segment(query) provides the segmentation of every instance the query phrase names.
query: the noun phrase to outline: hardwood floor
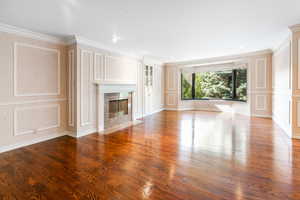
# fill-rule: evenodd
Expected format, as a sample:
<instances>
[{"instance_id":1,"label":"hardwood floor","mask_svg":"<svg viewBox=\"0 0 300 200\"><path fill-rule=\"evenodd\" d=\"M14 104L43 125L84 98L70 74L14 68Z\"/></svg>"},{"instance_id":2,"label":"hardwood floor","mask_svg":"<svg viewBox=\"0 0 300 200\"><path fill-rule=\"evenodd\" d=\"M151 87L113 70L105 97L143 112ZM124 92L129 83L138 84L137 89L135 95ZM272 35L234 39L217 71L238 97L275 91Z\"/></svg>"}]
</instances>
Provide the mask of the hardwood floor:
<instances>
[{"instance_id":1,"label":"hardwood floor","mask_svg":"<svg viewBox=\"0 0 300 200\"><path fill-rule=\"evenodd\" d=\"M8 152L0 154L0 199L46 199L63 200L72 199L95 200L109 199L113 200L130 199L134 200L145 199L176 200L229 199L262 199L266 200L277 199L300 199L300 141L292 141L288 139L284 132L269 119L234 116L223 113L188 111L181 112L169 111L164 111L146 118L144 123L107 135L93 134L77 139L66 136Z\"/></svg>"}]
</instances>

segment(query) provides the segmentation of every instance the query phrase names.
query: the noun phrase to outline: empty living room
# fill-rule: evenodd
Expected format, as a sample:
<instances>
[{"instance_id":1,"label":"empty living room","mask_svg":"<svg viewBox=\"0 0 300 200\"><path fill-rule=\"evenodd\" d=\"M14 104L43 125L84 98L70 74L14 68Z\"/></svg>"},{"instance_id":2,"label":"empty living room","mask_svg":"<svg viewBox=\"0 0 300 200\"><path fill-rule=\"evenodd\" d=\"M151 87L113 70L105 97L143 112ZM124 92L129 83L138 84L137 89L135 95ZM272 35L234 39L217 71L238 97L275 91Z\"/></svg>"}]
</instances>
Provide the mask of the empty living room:
<instances>
[{"instance_id":1,"label":"empty living room","mask_svg":"<svg viewBox=\"0 0 300 200\"><path fill-rule=\"evenodd\" d=\"M227 1L207 0L59 0L0 0L0 200L300 200L300 0L231 0Z\"/></svg>"}]
</instances>

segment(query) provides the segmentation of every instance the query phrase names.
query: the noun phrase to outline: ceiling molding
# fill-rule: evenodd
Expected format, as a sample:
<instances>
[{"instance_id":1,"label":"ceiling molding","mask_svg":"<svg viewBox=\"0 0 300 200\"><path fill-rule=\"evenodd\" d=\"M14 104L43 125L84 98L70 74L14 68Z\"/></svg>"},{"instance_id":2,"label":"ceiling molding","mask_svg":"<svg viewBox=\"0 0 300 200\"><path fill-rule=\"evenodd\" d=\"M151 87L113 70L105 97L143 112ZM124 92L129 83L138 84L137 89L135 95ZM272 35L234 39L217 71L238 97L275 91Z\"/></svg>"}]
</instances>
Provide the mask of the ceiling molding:
<instances>
[{"instance_id":1,"label":"ceiling molding","mask_svg":"<svg viewBox=\"0 0 300 200\"><path fill-rule=\"evenodd\" d=\"M113 48L109 46L103 44L86 38L76 35L74 36L77 44L85 45L88 46L99 49L111 52L112 53L120 54L121 55L131 57L140 60L143 58L142 55L139 55L135 53L128 53L128 51L121 50L118 48Z\"/></svg>"},{"instance_id":2,"label":"ceiling molding","mask_svg":"<svg viewBox=\"0 0 300 200\"><path fill-rule=\"evenodd\" d=\"M185 61L175 62L171 62L165 64L169 65L197 65L201 64L212 63L227 60L241 59L244 58L254 56L266 54L271 54L273 53L272 49L266 49L262 50L251 52L244 53L232 55L216 57L200 59L196 60Z\"/></svg>"},{"instance_id":3,"label":"ceiling molding","mask_svg":"<svg viewBox=\"0 0 300 200\"><path fill-rule=\"evenodd\" d=\"M62 38L51 36L46 34L42 34L37 32L35 32L25 29L10 25L3 23L0 22L0 31L3 32L14 34L29 38L53 43L58 44L65 44L65 42Z\"/></svg>"},{"instance_id":4,"label":"ceiling molding","mask_svg":"<svg viewBox=\"0 0 300 200\"><path fill-rule=\"evenodd\" d=\"M290 26L289 29L293 32L299 32L300 30L300 24L295 24L297 25Z\"/></svg>"}]
</instances>

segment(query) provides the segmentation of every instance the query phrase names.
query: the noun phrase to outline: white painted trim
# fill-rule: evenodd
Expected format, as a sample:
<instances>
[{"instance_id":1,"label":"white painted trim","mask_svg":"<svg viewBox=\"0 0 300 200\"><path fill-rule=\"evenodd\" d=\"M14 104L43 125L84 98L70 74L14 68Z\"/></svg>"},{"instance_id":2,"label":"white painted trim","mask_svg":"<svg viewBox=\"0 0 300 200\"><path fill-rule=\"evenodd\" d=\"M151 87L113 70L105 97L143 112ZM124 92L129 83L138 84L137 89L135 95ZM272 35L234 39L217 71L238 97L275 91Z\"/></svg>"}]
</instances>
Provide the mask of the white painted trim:
<instances>
[{"instance_id":1,"label":"white painted trim","mask_svg":"<svg viewBox=\"0 0 300 200\"><path fill-rule=\"evenodd\" d=\"M252 114L251 117L255 117L268 118L272 118L272 115L262 115L256 114Z\"/></svg>"},{"instance_id":2,"label":"white painted trim","mask_svg":"<svg viewBox=\"0 0 300 200\"><path fill-rule=\"evenodd\" d=\"M297 118L296 116L297 120L297 127L300 127L300 101L295 102L297 103L297 116L296 114Z\"/></svg>"},{"instance_id":3,"label":"white painted trim","mask_svg":"<svg viewBox=\"0 0 300 200\"><path fill-rule=\"evenodd\" d=\"M93 57L93 52L91 51L85 50L81 50L80 63L80 100L80 115L81 123L80 121L81 126L86 126L91 124L91 108L92 100L90 92L91 76L92 65ZM90 81L88 87L88 94L89 92L88 99L88 121L84 122L83 115L82 115L84 111L83 102L84 101L82 101L84 97L83 94L84 87L83 86L83 72L84 68L83 63L83 54L86 53L90 54L90 58L89 75L89 79Z\"/></svg>"},{"instance_id":4,"label":"white painted trim","mask_svg":"<svg viewBox=\"0 0 300 200\"><path fill-rule=\"evenodd\" d=\"M176 95L178 94L174 93L168 93L166 99L166 105L169 106L176 106L177 105L176 100ZM170 103L169 99L172 95L173 97L175 102L174 103Z\"/></svg>"},{"instance_id":5,"label":"white painted trim","mask_svg":"<svg viewBox=\"0 0 300 200\"><path fill-rule=\"evenodd\" d=\"M18 143L5 146L1 146L0 149L0 153L6 152L12 150L23 147L38 143L42 142L59 137L66 135L65 131L60 133L55 133L48 135L43 136L33 139L29 141L20 142Z\"/></svg>"},{"instance_id":6,"label":"white painted trim","mask_svg":"<svg viewBox=\"0 0 300 200\"><path fill-rule=\"evenodd\" d=\"M297 25L290 26L289 28L292 32L296 32L300 31L300 24L295 24Z\"/></svg>"},{"instance_id":7,"label":"white painted trim","mask_svg":"<svg viewBox=\"0 0 300 200\"><path fill-rule=\"evenodd\" d=\"M255 110L260 111L266 111L267 100L267 96L265 95L256 95L255 98ZM257 107L258 101L258 97L263 97L264 101L264 103L263 108L259 108Z\"/></svg>"},{"instance_id":8,"label":"white painted trim","mask_svg":"<svg viewBox=\"0 0 300 200\"><path fill-rule=\"evenodd\" d=\"M300 139L300 135L296 136L291 137L294 139Z\"/></svg>"},{"instance_id":9,"label":"white painted trim","mask_svg":"<svg viewBox=\"0 0 300 200\"><path fill-rule=\"evenodd\" d=\"M23 135L37 133L41 131L44 131L49 129L58 128L61 126L61 119L60 114L61 116L61 111L60 104L52 104L48 105L30 106L22 107L18 107L14 108L14 119L13 123L14 131L14 136L18 136ZM38 128L34 130L30 130L18 133L17 131L17 127L18 123L17 116L18 111L25 110L32 110L37 109L40 108L57 108L58 112L57 115L57 119L58 121L56 125Z\"/></svg>"},{"instance_id":10,"label":"white painted trim","mask_svg":"<svg viewBox=\"0 0 300 200\"><path fill-rule=\"evenodd\" d=\"M61 66L60 57L60 50L56 49L43 47L29 44L16 42L14 44L14 48L13 53L14 51L13 58L13 72L14 76L13 80L14 90L14 96L18 97L23 96L21 97L36 96L51 96L56 95L54 96L59 96L61 92L60 87L61 76L60 75ZM57 67L57 92L51 93L36 93L22 94L18 94L17 87L17 79L18 81L17 74L17 47L20 46L33 48L40 49L46 51L51 51L56 53L57 55L58 64Z\"/></svg>"},{"instance_id":11,"label":"white painted trim","mask_svg":"<svg viewBox=\"0 0 300 200\"><path fill-rule=\"evenodd\" d=\"M137 85L136 82L137 81L125 81L111 80L107 80L101 81L101 80L99 81L94 81L95 84L104 85Z\"/></svg>"},{"instance_id":12,"label":"white painted trim","mask_svg":"<svg viewBox=\"0 0 300 200\"><path fill-rule=\"evenodd\" d=\"M169 108L165 107L164 110L167 111L178 111L178 109L176 108Z\"/></svg>"},{"instance_id":13,"label":"white painted trim","mask_svg":"<svg viewBox=\"0 0 300 200\"><path fill-rule=\"evenodd\" d=\"M188 65L201 64L215 62L227 60L238 59L255 56L269 54L273 53L274 52L270 49L262 49L264 50L260 50L252 52L238 54L221 56L217 57L206 58L193 60L187 61L183 61L168 62L163 66L172 65Z\"/></svg>"},{"instance_id":14,"label":"white painted trim","mask_svg":"<svg viewBox=\"0 0 300 200\"><path fill-rule=\"evenodd\" d=\"M298 78L297 76L298 80L298 89L300 89L300 39L298 39Z\"/></svg>"},{"instance_id":15,"label":"white painted trim","mask_svg":"<svg viewBox=\"0 0 300 200\"><path fill-rule=\"evenodd\" d=\"M43 103L54 102L63 102L69 100L66 98L57 98L53 99L47 99L37 100L27 101L11 102L6 102L0 103L0 106L7 106L16 105L31 104Z\"/></svg>"},{"instance_id":16,"label":"white painted trim","mask_svg":"<svg viewBox=\"0 0 300 200\"><path fill-rule=\"evenodd\" d=\"M96 53L94 53L94 64L93 62L94 66L94 81L99 81L104 79L104 76L103 78L105 70L104 69L104 54ZM98 55L101 59L101 62L100 69L97 69L97 59ZM96 74L97 70L100 74L100 77L97 77L97 72ZM101 77L102 75L102 79ZM101 71L98 71L99 70Z\"/></svg>"},{"instance_id":17,"label":"white painted trim","mask_svg":"<svg viewBox=\"0 0 300 200\"><path fill-rule=\"evenodd\" d=\"M161 109L156 110L152 112L145 114L144 113L142 117L144 117L157 113L165 110L165 108L161 108Z\"/></svg>"},{"instance_id":18,"label":"white painted trim","mask_svg":"<svg viewBox=\"0 0 300 200\"><path fill-rule=\"evenodd\" d=\"M276 56L279 52L280 54L281 49L283 49L289 46L290 48L291 40L291 33L289 33L284 40L280 42L277 46L273 48L273 55Z\"/></svg>"},{"instance_id":19,"label":"white painted trim","mask_svg":"<svg viewBox=\"0 0 300 200\"><path fill-rule=\"evenodd\" d=\"M255 79L256 83L256 88L259 89L266 89L267 87L267 59L265 58L258 58L260 59L256 59L255 63L255 67L256 81ZM260 87L261 86L258 86L257 76L258 78L258 62L260 61L264 61L265 65L264 66L264 86Z\"/></svg>"},{"instance_id":20,"label":"white painted trim","mask_svg":"<svg viewBox=\"0 0 300 200\"><path fill-rule=\"evenodd\" d=\"M126 56L131 57L135 59L142 60L142 57L143 56L132 53L128 53L128 51L123 50L125 51L118 49L120 48L112 48L109 46L108 46L96 41L90 40L86 38L76 35L75 36L77 45L78 44L80 44L85 45L99 49L106 50L110 52L115 53Z\"/></svg>"},{"instance_id":21,"label":"white painted trim","mask_svg":"<svg viewBox=\"0 0 300 200\"><path fill-rule=\"evenodd\" d=\"M25 37L39 40L53 43L58 44L66 44L66 42L61 38L52 36L45 34L40 33L31 31L26 29L21 28L3 23L0 23L0 31L2 32L14 34Z\"/></svg>"},{"instance_id":22,"label":"white painted trim","mask_svg":"<svg viewBox=\"0 0 300 200\"><path fill-rule=\"evenodd\" d=\"M177 86L176 81L173 80L176 80L176 75L178 75L177 67L169 67L166 69L167 79L167 90L170 91L177 91ZM178 79L179 82L181 80L181 76L179 76ZM171 76L170 75L171 72L174 76L173 77ZM170 79L172 82L172 84L170 84ZM169 86L171 85L172 87ZM179 73L180 75L180 72Z\"/></svg>"},{"instance_id":23,"label":"white painted trim","mask_svg":"<svg viewBox=\"0 0 300 200\"><path fill-rule=\"evenodd\" d=\"M70 49L68 53L68 69L69 75L68 80L69 78L68 93L68 100L69 98L68 107L68 125L72 127L74 126L74 119L75 101L75 69L74 67L75 57L74 49Z\"/></svg>"},{"instance_id":24,"label":"white painted trim","mask_svg":"<svg viewBox=\"0 0 300 200\"><path fill-rule=\"evenodd\" d=\"M74 138L78 138L91 134L96 133L98 132L96 128L91 128L93 129L83 130L78 132L72 131L68 131L67 130L66 135L70 136Z\"/></svg>"}]
</instances>

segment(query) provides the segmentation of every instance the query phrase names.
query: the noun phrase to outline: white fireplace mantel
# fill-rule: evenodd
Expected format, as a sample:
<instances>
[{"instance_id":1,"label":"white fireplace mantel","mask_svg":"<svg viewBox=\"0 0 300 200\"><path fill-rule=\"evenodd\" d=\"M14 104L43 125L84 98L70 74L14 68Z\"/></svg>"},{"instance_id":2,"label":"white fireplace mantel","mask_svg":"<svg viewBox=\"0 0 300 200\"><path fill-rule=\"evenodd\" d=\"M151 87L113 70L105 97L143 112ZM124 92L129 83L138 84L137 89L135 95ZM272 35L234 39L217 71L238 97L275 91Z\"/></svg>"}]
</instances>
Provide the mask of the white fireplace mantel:
<instances>
[{"instance_id":1,"label":"white fireplace mantel","mask_svg":"<svg viewBox=\"0 0 300 200\"><path fill-rule=\"evenodd\" d=\"M132 120L135 121L136 119L136 104L137 100L136 95L137 86L135 82L125 82L105 81L106 82L100 81L94 81L97 86L97 97L96 102L98 102L97 105L97 126L98 132L103 132L104 130L104 94L107 93L132 92Z\"/></svg>"}]
</instances>

